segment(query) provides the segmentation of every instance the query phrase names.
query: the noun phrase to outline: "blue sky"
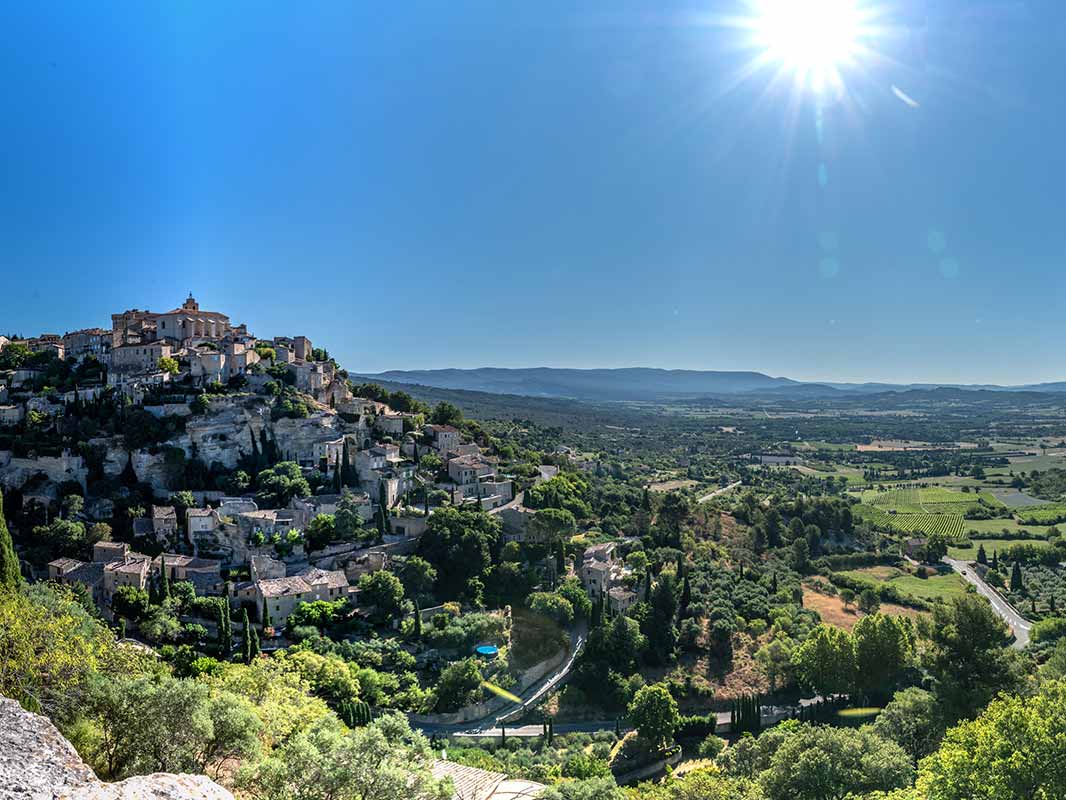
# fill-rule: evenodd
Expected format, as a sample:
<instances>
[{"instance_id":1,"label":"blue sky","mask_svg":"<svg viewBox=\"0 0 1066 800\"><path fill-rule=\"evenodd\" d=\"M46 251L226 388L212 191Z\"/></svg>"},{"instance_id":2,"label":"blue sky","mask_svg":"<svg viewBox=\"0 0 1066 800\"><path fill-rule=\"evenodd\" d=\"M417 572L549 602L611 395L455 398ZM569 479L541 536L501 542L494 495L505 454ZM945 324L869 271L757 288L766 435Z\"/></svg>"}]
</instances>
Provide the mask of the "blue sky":
<instances>
[{"instance_id":1,"label":"blue sky","mask_svg":"<svg viewBox=\"0 0 1066 800\"><path fill-rule=\"evenodd\" d=\"M795 93L765 68L733 87L729 79L753 57L748 34L720 22L749 10L745 2L458 2L116 3L6 4L0 15L0 101L4 110L0 172L0 330L31 334L109 324L109 314L129 307L169 310L193 290L205 308L225 311L260 335L307 334L354 371L473 366L646 366L758 370L803 379L1016 382L1064 379L1061 312L1066 234L1061 211L1066 162L1066 7L1051 2L875 0L877 54L845 71L846 94ZM920 103L916 109L892 94L893 84Z\"/></svg>"}]
</instances>

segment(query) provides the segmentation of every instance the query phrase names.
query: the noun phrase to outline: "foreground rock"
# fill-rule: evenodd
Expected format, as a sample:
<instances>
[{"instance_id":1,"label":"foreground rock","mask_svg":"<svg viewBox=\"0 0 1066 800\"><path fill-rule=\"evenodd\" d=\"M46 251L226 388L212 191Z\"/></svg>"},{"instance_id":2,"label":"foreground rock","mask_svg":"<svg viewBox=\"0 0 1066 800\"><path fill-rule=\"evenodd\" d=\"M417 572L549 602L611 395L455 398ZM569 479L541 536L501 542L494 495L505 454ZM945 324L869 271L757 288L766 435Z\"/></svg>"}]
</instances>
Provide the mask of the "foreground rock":
<instances>
[{"instance_id":1,"label":"foreground rock","mask_svg":"<svg viewBox=\"0 0 1066 800\"><path fill-rule=\"evenodd\" d=\"M98 780L91 769L83 762L73 747L45 717L27 712L14 701L0 697L0 800L188 800L233 800L232 794L204 776L157 774L134 777L118 783L105 783Z\"/></svg>"}]
</instances>

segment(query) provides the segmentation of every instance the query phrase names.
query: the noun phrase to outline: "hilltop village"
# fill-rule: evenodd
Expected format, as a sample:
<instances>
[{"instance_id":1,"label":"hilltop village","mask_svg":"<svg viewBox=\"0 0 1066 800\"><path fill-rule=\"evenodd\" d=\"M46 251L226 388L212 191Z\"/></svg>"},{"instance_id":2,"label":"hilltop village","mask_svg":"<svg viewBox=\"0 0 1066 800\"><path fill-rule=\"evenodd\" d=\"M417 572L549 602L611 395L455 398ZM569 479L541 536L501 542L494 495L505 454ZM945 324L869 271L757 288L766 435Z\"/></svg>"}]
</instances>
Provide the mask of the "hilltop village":
<instances>
[{"instance_id":1,"label":"hilltop village","mask_svg":"<svg viewBox=\"0 0 1066 800\"><path fill-rule=\"evenodd\" d=\"M132 590L147 592L161 580L191 583L198 596L226 598L235 609L248 608L253 622L269 621L268 635L280 635L290 615L304 602L345 600L365 612L358 579L415 552L430 515L442 507L483 511L499 520L505 542L523 543L546 535L528 523L534 512L522 504L522 485L556 476L559 468L544 464L532 479L500 474L500 459L484 447L485 435L447 403L431 410L404 393L356 385L328 354L303 336L259 338L221 312L203 310L191 295L180 307L162 314L135 309L111 315L112 326L22 339L0 338L0 433L0 485L15 498L7 517L85 531L52 549L62 554L44 564L26 561L34 576L84 587L108 620ZM623 585L622 566L590 550L585 580L594 595L603 594L616 611L630 607L638 595ZM69 427L79 435L76 447L54 448Z\"/></svg>"}]
</instances>

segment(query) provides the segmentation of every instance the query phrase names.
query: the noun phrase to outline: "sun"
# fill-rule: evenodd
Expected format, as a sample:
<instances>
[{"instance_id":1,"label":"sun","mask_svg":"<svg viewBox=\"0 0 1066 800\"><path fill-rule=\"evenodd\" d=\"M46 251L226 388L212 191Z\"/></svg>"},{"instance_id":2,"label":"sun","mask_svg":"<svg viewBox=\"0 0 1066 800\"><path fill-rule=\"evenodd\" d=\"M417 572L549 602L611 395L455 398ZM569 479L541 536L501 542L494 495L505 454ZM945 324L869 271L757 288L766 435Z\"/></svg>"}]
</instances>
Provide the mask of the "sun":
<instances>
[{"instance_id":1,"label":"sun","mask_svg":"<svg viewBox=\"0 0 1066 800\"><path fill-rule=\"evenodd\" d=\"M840 70L856 59L863 47L864 21L856 0L758 0L753 9L754 14L750 22L756 47L761 50L763 59L776 63L793 73L797 81L819 91L841 81Z\"/></svg>"}]
</instances>

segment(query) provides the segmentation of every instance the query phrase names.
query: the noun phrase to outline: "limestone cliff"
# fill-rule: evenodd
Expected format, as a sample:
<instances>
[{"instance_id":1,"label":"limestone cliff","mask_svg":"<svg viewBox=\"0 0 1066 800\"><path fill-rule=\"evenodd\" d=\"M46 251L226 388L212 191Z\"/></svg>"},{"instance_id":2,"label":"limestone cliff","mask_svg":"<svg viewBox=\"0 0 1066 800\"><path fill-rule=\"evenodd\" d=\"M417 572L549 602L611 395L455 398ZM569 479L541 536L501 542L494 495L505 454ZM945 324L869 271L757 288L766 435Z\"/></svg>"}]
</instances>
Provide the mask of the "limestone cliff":
<instances>
[{"instance_id":1,"label":"limestone cliff","mask_svg":"<svg viewBox=\"0 0 1066 800\"><path fill-rule=\"evenodd\" d=\"M233 800L231 793L204 776L161 774L134 777L117 783L102 783L48 719L25 711L15 701L0 697L0 800L175 800Z\"/></svg>"}]
</instances>

